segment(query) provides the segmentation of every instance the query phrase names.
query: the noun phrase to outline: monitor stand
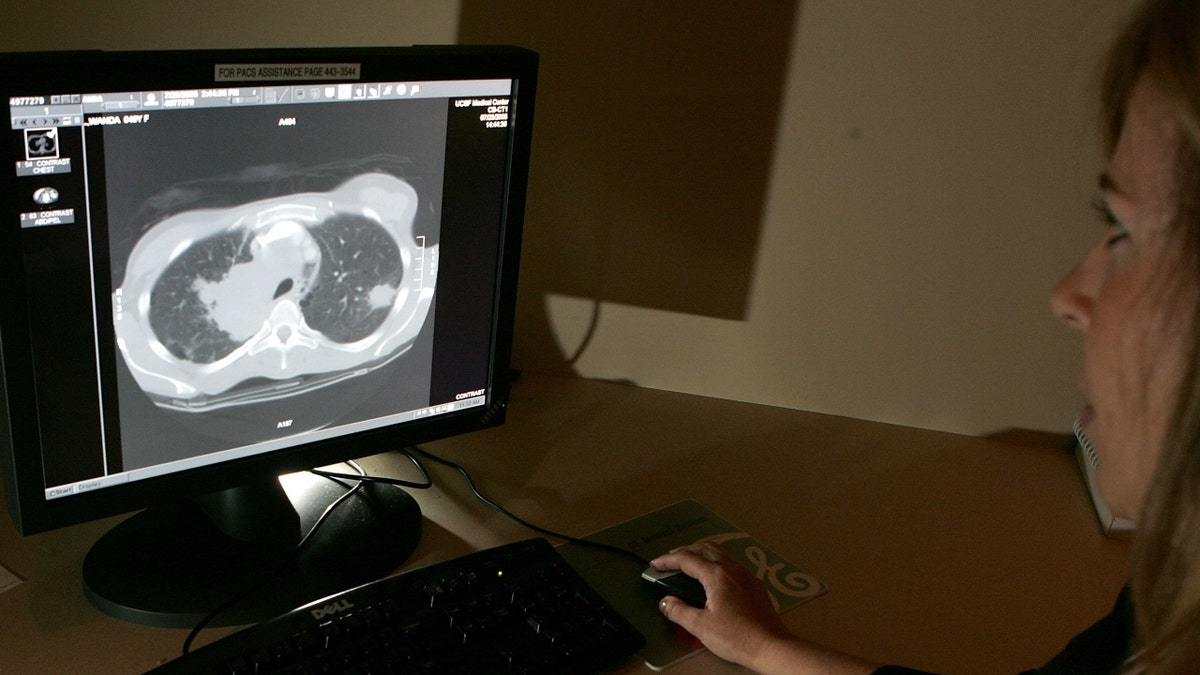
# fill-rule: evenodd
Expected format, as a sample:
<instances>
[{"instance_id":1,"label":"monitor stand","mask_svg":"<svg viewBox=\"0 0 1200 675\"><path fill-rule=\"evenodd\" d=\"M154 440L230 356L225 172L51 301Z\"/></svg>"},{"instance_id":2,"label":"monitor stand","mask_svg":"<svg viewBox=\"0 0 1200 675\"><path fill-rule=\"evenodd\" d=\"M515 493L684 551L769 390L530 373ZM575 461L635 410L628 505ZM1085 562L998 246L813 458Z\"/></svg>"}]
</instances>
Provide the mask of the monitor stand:
<instances>
[{"instance_id":1,"label":"monitor stand","mask_svg":"<svg viewBox=\"0 0 1200 675\"><path fill-rule=\"evenodd\" d=\"M101 538L86 555L83 568L84 591L92 604L107 614L130 622L161 627L192 628L222 603L252 588L258 588L219 614L209 625L236 625L257 622L334 593L391 574L411 554L420 537L422 517L416 501L400 488L374 483L365 483L360 491L341 504L297 554L296 545L330 504L347 491L346 485L305 473L232 489L165 507L143 511L118 524Z\"/></svg>"}]
</instances>

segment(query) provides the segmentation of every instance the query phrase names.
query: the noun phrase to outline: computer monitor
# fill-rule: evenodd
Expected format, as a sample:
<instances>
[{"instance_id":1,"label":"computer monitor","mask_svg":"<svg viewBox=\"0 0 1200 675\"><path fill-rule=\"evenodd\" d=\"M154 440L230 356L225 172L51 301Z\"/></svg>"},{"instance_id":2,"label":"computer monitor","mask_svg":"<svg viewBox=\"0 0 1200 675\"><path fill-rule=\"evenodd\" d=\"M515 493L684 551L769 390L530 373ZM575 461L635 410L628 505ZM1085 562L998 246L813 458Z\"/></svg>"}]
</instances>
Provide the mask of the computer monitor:
<instances>
[{"instance_id":1,"label":"computer monitor","mask_svg":"<svg viewBox=\"0 0 1200 675\"><path fill-rule=\"evenodd\" d=\"M532 128L537 55L519 48L449 46L235 51L17 53L0 55L0 88L11 128L0 177L0 443L9 515L24 535L143 508L97 541L84 564L84 590L95 605L119 618L157 625L191 626L225 597L266 576L275 581L222 614L215 623L250 622L392 571L414 548L422 520L414 499L392 486L369 485L337 509L297 554L295 543L348 486L325 478L283 475L501 424L507 400L516 283Z\"/></svg>"}]
</instances>

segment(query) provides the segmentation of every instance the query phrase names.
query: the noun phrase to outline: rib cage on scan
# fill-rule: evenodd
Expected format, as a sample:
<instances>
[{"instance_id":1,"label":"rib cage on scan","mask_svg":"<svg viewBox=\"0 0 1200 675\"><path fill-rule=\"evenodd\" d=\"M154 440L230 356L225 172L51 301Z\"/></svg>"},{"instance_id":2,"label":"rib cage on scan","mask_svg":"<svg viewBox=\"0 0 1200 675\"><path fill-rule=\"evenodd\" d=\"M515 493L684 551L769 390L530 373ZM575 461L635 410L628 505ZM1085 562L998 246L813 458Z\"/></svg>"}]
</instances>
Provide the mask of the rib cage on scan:
<instances>
[{"instance_id":1,"label":"rib cage on scan","mask_svg":"<svg viewBox=\"0 0 1200 675\"><path fill-rule=\"evenodd\" d=\"M161 407L196 412L290 396L370 372L404 353L414 343L429 311L436 284L438 246L413 233L419 197L410 184L385 172L367 172L348 179L330 191L287 194L224 208L200 208L172 214L144 232L130 254L123 281L113 294L116 337L122 356L140 387Z\"/></svg>"}]
</instances>

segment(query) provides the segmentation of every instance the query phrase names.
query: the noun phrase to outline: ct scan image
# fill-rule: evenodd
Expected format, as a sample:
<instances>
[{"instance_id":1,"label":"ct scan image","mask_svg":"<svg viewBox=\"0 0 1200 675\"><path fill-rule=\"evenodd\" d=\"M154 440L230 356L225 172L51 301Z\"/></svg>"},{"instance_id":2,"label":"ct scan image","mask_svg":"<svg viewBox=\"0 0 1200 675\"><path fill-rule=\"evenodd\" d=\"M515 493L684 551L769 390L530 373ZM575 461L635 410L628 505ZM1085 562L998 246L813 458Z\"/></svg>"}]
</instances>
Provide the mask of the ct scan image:
<instances>
[{"instance_id":1,"label":"ct scan image","mask_svg":"<svg viewBox=\"0 0 1200 675\"><path fill-rule=\"evenodd\" d=\"M336 119L342 105L287 106L296 126L278 127L271 109L237 108L165 114L138 129L105 130L113 323L120 363L118 390L122 454L127 470L413 410L428 404L432 346L432 318L438 267L437 221L444 164L445 102L404 102L403 116L390 103L354 104L355 124ZM362 157L345 156L354 147L371 147Z\"/></svg>"}]
</instances>

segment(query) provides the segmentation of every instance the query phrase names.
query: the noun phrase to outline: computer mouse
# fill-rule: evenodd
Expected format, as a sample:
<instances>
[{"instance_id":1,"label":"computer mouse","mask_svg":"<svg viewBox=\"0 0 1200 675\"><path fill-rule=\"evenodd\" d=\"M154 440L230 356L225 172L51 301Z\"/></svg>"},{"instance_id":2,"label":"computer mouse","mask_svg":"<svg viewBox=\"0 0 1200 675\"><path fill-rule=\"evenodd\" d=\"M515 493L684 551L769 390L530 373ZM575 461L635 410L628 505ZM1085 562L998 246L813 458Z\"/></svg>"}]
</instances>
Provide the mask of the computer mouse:
<instances>
[{"instance_id":1,"label":"computer mouse","mask_svg":"<svg viewBox=\"0 0 1200 675\"><path fill-rule=\"evenodd\" d=\"M677 596L693 607L704 608L706 604L706 593L702 584L697 580L678 570L659 571L651 566L642 572L641 577L658 598L668 595Z\"/></svg>"}]
</instances>

